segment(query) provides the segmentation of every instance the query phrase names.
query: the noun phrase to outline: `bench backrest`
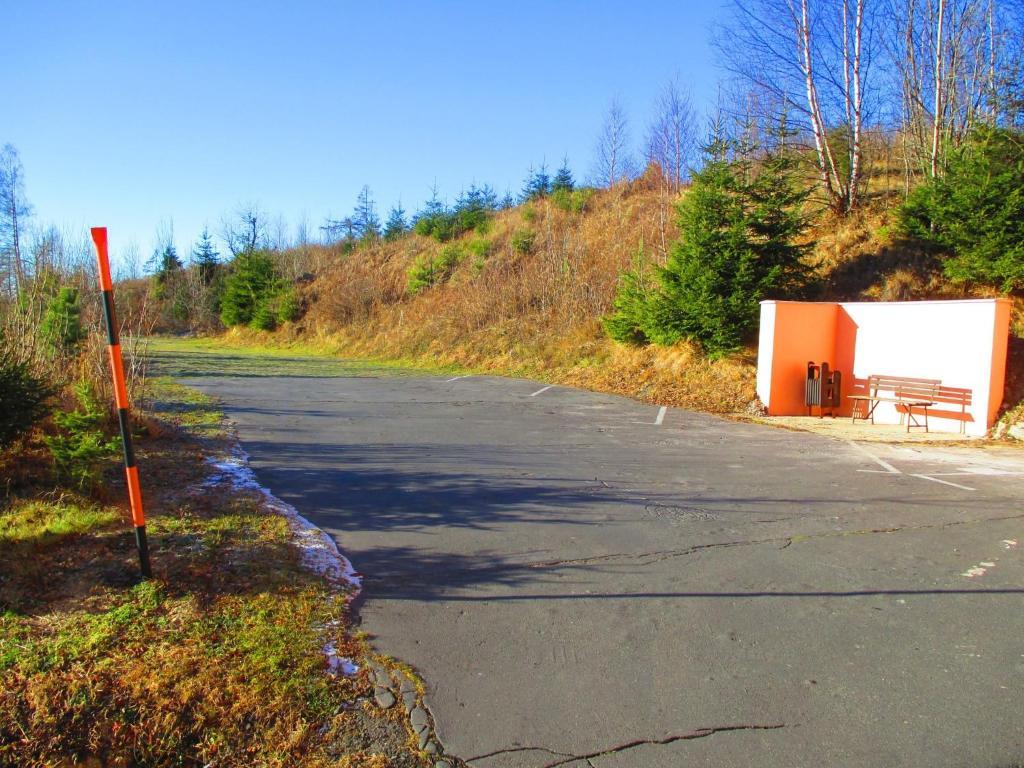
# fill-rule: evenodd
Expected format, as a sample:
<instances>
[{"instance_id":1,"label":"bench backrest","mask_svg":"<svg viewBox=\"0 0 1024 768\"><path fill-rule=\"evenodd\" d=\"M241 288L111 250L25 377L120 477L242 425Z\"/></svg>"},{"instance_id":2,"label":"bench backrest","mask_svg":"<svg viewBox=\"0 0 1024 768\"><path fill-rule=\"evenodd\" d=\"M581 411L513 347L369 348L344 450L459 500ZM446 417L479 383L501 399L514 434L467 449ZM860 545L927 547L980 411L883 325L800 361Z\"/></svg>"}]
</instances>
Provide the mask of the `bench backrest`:
<instances>
[{"instance_id":1,"label":"bench backrest","mask_svg":"<svg viewBox=\"0 0 1024 768\"><path fill-rule=\"evenodd\" d=\"M964 407L969 407L972 403L972 390L968 388L959 388L944 386L940 386L934 397L935 403L948 404L953 404Z\"/></svg>"},{"instance_id":2,"label":"bench backrest","mask_svg":"<svg viewBox=\"0 0 1024 768\"><path fill-rule=\"evenodd\" d=\"M896 398L931 400L936 398L941 388L941 380L935 379L904 377L885 375L871 375L868 379L868 388L871 395L877 396L879 391L893 392Z\"/></svg>"}]
</instances>

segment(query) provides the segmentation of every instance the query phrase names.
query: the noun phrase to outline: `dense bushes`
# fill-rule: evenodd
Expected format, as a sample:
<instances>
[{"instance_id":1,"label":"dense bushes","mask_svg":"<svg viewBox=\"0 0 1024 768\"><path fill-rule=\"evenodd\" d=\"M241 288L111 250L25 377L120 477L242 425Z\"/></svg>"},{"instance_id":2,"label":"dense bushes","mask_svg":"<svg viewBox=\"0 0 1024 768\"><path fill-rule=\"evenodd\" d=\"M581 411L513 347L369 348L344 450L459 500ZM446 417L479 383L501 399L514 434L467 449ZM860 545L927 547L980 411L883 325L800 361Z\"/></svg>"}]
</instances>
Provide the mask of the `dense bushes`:
<instances>
[{"instance_id":1,"label":"dense bushes","mask_svg":"<svg viewBox=\"0 0 1024 768\"><path fill-rule=\"evenodd\" d=\"M95 392L89 382L81 381L72 388L77 401L77 407L72 411L55 411L54 422L61 430L59 434L44 438L54 459L59 478L70 482L80 490L90 490L98 486L103 465L120 449L120 439L108 439L103 430L108 418L108 410L101 405Z\"/></svg>"},{"instance_id":2,"label":"dense bushes","mask_svg":"<svg viewBox=\"0 0 1024 768\"><path fill-rule=\"evenodd\" d=\"M110 404L112 396L96 291L86 302L88 277L83 268L44 269L24 281L16 297L0 297L0 472L18 467L12 487L44 483L90 491L100 489L101 474L119 449L119 440L109 438L116 428ZM138 394L138 385L145 377L146 362L138 347L140 332L147 327L145 304L133 308L131 300L120 302L122 339L126 346L125 364L128 391ZM46 449L54 462L52 475L38 459Z\"/></svg>"},{"instance_id":3,"label":"dense bushes","mask_svg":"<svg viewBox=\"0 0 1024 768\"><path fill-rule=\"evenodd\" d=\"M13 349L5 343L0 333L0 449L5 448L35 425L47 412L47 400L53 393L53 389L43 378L32 371L28 362L19 358Z\"/></svg>"},{"instance_id":4,"label":"dense bushes","mask_svg":"<svg viewBox=\"0 0 1024 768\"><path fill-rule=\"evenodd\" d=\"M271 255L264 251L247 251L237 255L231 265L231 271L225 279L223 291L220 300L222 322L227 326L248 325L261 330L272 330L279 324L297 319L300 309L294 289L286 284L279 274Z\"/></svg>"},{"instance_id":5,"label":"dense bushes","mask_svg":"<svg viewBox=\"0 0 1024 768\"><path fill-rule=\"evenodd\" d=\"M1024 288L1024 132L983 126L976 129L964 147L951 153L945 174L926 183L914 190L900 210L900 221L904 234L950 254L944 264L945 275L952 280L990 285L1006 292Z\"/></svg>"},{"instance_id":6,"label":"dense bushes","mask_svg":"<svg viewBox=\"0 0 1024 768\"><path fill-rule=\"evenodd\" d=\"M43 270L32 280L25 283L15 299L0 300L0 448L4 448L26 433L49 413L48 401L63 387L68 372L80 357L82 343L87 334L83 322L79 290L71 284L71 276Z\"/></svg>"},{"instance_id":7,"label":"dense bushes","mask_svg":"<svg viewBox=\"0 0 1024 768\"><path fill-rule=\"evenodd\" d=\"M81 323L81 311L78 290L72 287L63 286L58 288L47 304L40 329L43 336L52 348L59 351L70 352L84 339L86 335Z\"/></svg>"},{"instance_id":8,"label":"dense bushes","mask_svg":"<svg viewBox=\"0 0 1024 768\"><path fill-rule=\"evenodd\" d=\"M603 319L603 325L608 335L617 341L634 344L643 344L649 339L645 330L650 324L650 308L655 292L657 282L647 259L643 242L641 242L634 257L631 267L620 276L619 288L614 299L612 314Z\"/></svg>"},{"instance_id":9,"label":"dense bushes","mask_svg":"<svg viewBox=\"0 0 1024 768\"><path fill-rule=\"evenodd\" d=\"M595 192L594 188L588 187L573 189L561 187L556 187L550 195L551 202L558 208L564 211L579 214L584 212Z\"/></svg>"},{"instance_id":10,"label":"dense bushes","mask_svg":"<svg viewBox=\"0 0 1024 768\"><path fill-rule=\"evenodd\" d=\"M536 236L534 231L530 229L519 229L512 233L511 242L511 246L516 253L523 254L529 253L533 246Z\"/></svg>"},{"instance_id":11,"label":"dense bushes","mask_svg":"<svg viewBox=\"0 0 1024 768\"><path fill-rule=\"evenodd\" d=\"M415 260L409 269L407 276L407 289L410 294L415 294L429 287L448 280L465 257L467 252L464 246L460 243L452 243L442 247L437 255L430 254L422 255Z\"/></svg>"},{"instance_id":12,"label":"dense bushes","mask_svg":"<svg viewBox=\"0 0 1024 768\"><path fill-rule=\"evenodd\" d=\"M800 210L807 193L794 181L792 163L785 155L766 155L756 168L747 160L726 160L722 146L713 147L703 168L693 176L693 186L678 206L680 237L671 250L667 264L656 271L657 284L653 286L642 260L623 276L613 314L604 320L605 330L614 339L625 342L671 344L683 338L699 342L712 357L738 350L757 325L760 299L786 295L800 285L806 273L802 260L804 248L793 243L806 226Z\"/></svg>"},{"instance_id":13,"label":"dense bushes","mask_svg":"<svg viewBox=\"0 0 1024 768\"><path fill-rule=\"evenodd\" d=\"M414 218L413 230L419 235L431 237L440 242L448 242L471 230L485 235L489 226L490 218L498 205L496 195L489 186L479 187L471 185L469 189L459 197L454 207L449 209L434 196L427 204L424 210Z\"/></svg>"}]
</instances>

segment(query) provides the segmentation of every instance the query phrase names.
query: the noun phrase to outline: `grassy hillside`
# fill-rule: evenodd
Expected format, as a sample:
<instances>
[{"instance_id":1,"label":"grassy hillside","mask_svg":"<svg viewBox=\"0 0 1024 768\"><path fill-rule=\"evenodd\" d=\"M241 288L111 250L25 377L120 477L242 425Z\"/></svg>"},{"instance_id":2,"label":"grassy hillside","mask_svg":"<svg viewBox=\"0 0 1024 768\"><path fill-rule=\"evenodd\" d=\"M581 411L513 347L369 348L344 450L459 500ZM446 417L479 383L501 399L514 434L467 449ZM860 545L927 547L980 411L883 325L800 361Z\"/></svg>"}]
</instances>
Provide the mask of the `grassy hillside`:
<instances>
[{"instance_id":1,"label":"grassy hillside","mask_svg":"<svg viewBox=\"0 0 1024 768\"><path fill-rule=\"evenodd\" d=\"M567 210L546 198L494 214L483 234L472 232L447 245L412 233L392 242L378 241L343 256L329 248L320 249L315 260L323 265L302 288L304 318L279 332L278 339L301 338L345 354L407 359L476 370L530 376L717 412L739 411L754 398L754 357L749 354L711 363L686 343L669 349L628 347L612 342L603 333L599 319L611 309L620 273L638 258L662 264L676 234L671 196L641 181L620 189L595 191L581 211ZM411 295L408 289L409 273L415 265L454 252L456 264L449 279Z\"/></svg>"},{"instance_id":2,"label":"grassy hillside","mask_svg":"<svg viewBox=\"0 0 1024 768\"><path fill-rule=\"evenodd\" d=\"M641 260L662 265L675 237L675 197L656 183L644 179L615 189L594 191L581 211L545 198L494 214L483 233L474 231L446 244L412 233L395 240L360 244L348 253L339 246L315 246L302 256L313 271L299 282L304 313L298 322L285 325L270 338L277 343L299 342L342 355L384 358L525 376L623 394L650 401L722 413L744 412L755 400L756 345L726 359L711 361L686 342L670 347L633 347L613 342L603 332L600 319L610 312L621 272ZM893 205L883 195L858 215L843 219L819 215L807 235L815 277L806 298L884 300L961 297L966 291L945 281L935 257L908 247L893 236ZM1017 404L1024 395L1019 373L1024 357L1015 340L1008 403ZM411 292L409 274L429 272L432 263L437 284ZM251 331L233 330L228 336L240 344L253 340ZM1024 336L1024 323L1018 302L1015 332Z\"/></svg>"}]
</instances>

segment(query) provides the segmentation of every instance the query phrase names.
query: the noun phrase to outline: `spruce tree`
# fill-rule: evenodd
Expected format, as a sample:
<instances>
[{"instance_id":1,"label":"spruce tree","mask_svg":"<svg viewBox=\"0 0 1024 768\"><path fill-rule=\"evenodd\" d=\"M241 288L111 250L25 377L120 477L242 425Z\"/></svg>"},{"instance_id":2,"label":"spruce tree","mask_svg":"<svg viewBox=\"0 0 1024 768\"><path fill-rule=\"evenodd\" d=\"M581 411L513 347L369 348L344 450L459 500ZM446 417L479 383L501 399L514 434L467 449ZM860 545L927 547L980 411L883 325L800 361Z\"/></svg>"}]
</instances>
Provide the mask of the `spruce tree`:
<instances>
[{"instance_id":1,"label":"spruce tree","mask_svg":"<svg viewBox=\"0 0 1024 768\"><path fill-rule=\"evenodd\" d=\"M525 203L533 199L535 171L533 166L531 164L528 169L527 173L520 196L520 202Z\"/></svg>"},{"instance_id":2,"label":"spruce tree","mask_svg":"<svg viewBox=\"0 0 1024 768\"><path fill-rule=\"evenodd\" d=\"M542 162L538 170L534 180L535 195L541 197L548 195L551 191L551 178L548 172L546 163Z\"/></svg>"},{"instance_id":3,"label":"spruce tree","mask_svg":"<svg viewBox=\"0 0 1024 768\"><path fill-rule=\"evenodd\" d=\"M490 186L478 187L473 183L469 189L460 195L453 210L455 220L453 236L457 236L469 230L482 228L485 224L496 205L495 195Z\"/></svg>"},{"instance_id":4,"label":"spruce tree","mask_svg":"<svg viewBox=\"0 0 1024 768\"><path fill-rule=\"evenodd\" d=\"M204 227L198 244L192 250L192 261L199 271L202 282L206 285L211 285L219 266L219 255L214 246L207 227Z\"/></svg>"},{"instance_id":5,"label":"spruce tree","mask_svg":"<svg viewBox=\"0 0 1024 768\"><path fill-rule=\"evenodd\" d=\"M399 203L391 208L384 230L383 236L385 240L392 241L403 235L408 229L405 217L406 211L402 208L400 200Z\"/></svg>"},{"instance_id":6,"label":"spruce tree","mask_svg":"<svg viewBox=\"0 0 1024 768\"><path fill-rule=\"evenodd\" d=\"M221 297L221 320L227 326L246 325L255 321L260 322L266 313L266 308L282 289L282 284L270 255L262 251L248 251L239 254L230 264L230 273L225 280L223 293Z\"/></svg>"},{"instance_id":7,"label":"spruce tree","mask_svg":"<svg viewBox=\"0 0 1024 768\"><path fill-rule=\"evenodd\" d=\"M159 300L158 311L172 322L184 320L188 316L189 308L184 296L182 280L184 266L172 242L168 239L162 249L158 248L149 262L154 269L153 280L153 296Z\"/></svg>"},{"instance_id":8,"label":"spruce tree","mask_svg":"<svg viewBox=\"0 0 1024 768\"><path fill-rule=\"evenodd\" d=\"M646 257L642 239L633 260L632 267L620 276L619 286L613 306L613 313L602 320L607 335L617 341L634 344L642 344L648 341L647 332L652 297L655 293L657 283Z\"/></svg>"},{"instance_id":9,"label":"spruce tree","mask_svg":"<svg viewBox=\"0 0 1024 768\"><path fill-rule=\"evenodd\" d=\"M439 241L443 242L451 238L454 218L448 210L447 206L439 197L436 182L431 191L431 196L426 203L424 209L417 213L413 220L413 228L416 233L425 236L432 236Z\"/></svg>"},{"instance_id":10,"label":"spruce tree","mask_svg":"<svg viewBox=\"0 0 1024 768\"><path fill-rule=\"evenodd\" d=\"M573 191L575 185L572 173L568 166L568 161L566 156L554 179L551 188L553 192L563 191L568 192Z\"/></svg>"},{"instance_id":11,"label":"spruce tree","mask_svg":"<svg viewBox=\"0 0 1024 768\"><path fill-rule=\"evenodd\" d=\"M81 321L81 307L79 293L76 288L68 286L60 286L47 304L40 328L41 335L55 352L71 353L87 335Z\"/></svg>"},{"instance_id":12,"label":"spruce tree","mask_svg":"<svg viewBox=\"0 0 1024 768\"><path fill-rule=\"evenodd\" d=\"M4 340L0 328L0 449L5 448L16 439L27 432L50 411L46 401L54 394L54 388L44 376L38 374L29 363L16 353L14 345Z\"/></svg>"},{"instance_id":13,"label":"spruce tree","mask_svg":"<svg viewBox=\"0 0 1024 768\"><path fill-rule=\"evenodd\" d=\"M431 188L431 196L426 202L422 214L426 216L435 216L443 214L447 212L447 207L445 203L439 196L438 188L436 182Z\"/></svg>"},{"instance_id":14,"label":"spruce tree","mask_svg":"<svg viewBox=\"0 0 1024 768\"><path fill-rule=\"evenodd\" d=\"M355 238L363 240L375 239L381 236L381 227L379 218L376 212L376 206L371 197L371 192L368 186L364 185L357 198L357 203L352 218Z\"/></svg>"},{"instance_id":15,"label":"spruce tree","mask_svg":"<svg viewBox=\"0 0 1024 768\"><path fill-rule=\"evenodd\" d=\"M755 173L745 161L727 161L717 141L708 148L708 159L703 169L694 176L690 191L679 205L680 237L673 248L666 266L659 271L660 289L652 304L645 335L656 343L671 344L684 337L699 342L710 355L716 356L738 350L758 324L760 301L771 296L786 295L799 286L807 273L802 261L806 248L793 242L807 226L800 208L808 193L796 184L792 160L783 154L767 155Z\"/></svg>"},{"instance_id":16,"label":"spruce tree","mask_svg":"<svg viewBox=\"0 0 1024 768\"><path fill-rule=\"evenodd\" d=\"M980 125L975 129L966 145L950 154L945 175L931 180L913 191L900 211L900 221L904 233L946 254L943 271L953 281L988 285L1007 293L1024 287L1024 132Z\"/></svg>"},{"instance_id":17,"label":"spruce tree","mask_svg":"<svg viewBox=\"0 0 1024 768\"><path fill-rule=\"evenodd\" d=\"M641 265L624 275L614 312L604 323L608 334L619 340L670 345L683 338L699 342L711 357L738 350L757 326L760 300L792 294L803 284L807 274L802 258L806 247L794 243L807 226L801 210L808 191L797 183L793 161L784 153L765 154L756 166L748 159L729 160L732 153L724 140L717 136L705 149L705 166L693 177L691 189L678 205L680 236L671 251L667 264L657 271L658 287L650 292Z\"/></svg>"},{"instance_id":18,"label":"spruce tree","mask_svg":"<svg viewBox=\"0 0 1024 768\"><path fill-rule=\"evenodd\" d=\"M551 179L548 173L546 164L542 163L539 168L535 171L532 165L528 170L521 197L522 201L526 202L544 197L550 194L552 190Z\"/></svg>"},{"instance_id":19,"label":"spruce tree","mask_svg":"<svg viewBox=\"0 0 1024 768\"><path fill-rule=\"evenodd\" d=\"M154 253L149 263L155 268L155 274L158 284L164 284L171 278L182 270L184 265L177 254L175 246L171 243L167 243L164 247L162 251L158 249Z\"/></svg>"}]
</instances>

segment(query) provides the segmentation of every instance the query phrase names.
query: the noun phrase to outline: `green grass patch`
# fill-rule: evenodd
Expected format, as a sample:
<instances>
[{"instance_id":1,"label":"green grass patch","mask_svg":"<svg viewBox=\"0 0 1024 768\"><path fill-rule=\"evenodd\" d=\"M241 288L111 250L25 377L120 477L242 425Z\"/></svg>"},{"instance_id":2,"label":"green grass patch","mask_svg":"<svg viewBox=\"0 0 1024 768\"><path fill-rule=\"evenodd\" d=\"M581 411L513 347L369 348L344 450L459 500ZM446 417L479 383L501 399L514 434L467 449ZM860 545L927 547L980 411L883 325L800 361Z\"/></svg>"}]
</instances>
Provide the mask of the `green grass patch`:
<instances>
[{"instance_id":1,"label":"green grass patch","mask_svg":"<svg viewBox=\"0 0 1024 768\"><path fill-rule=\"evenodd\" d=\"M449 366L431 366L421 361L385 361L339 358L336 353L305 345L274 346L246 339L241 342L226 335L221 337L197 338L157 337L150 340L148 352L155 376L179 378L221 376L251 377L256 376L293 377L372 377L413 375L419 373L450 373L455 369Z\"/></svg>"},{"instance_id":2,"label":"green grass patch","mask_svg":"<svg viewBox=\"0 0 1024 768\"><path fill-rule=\"evenodd\" d=\"M51 544L63 538L109 527L118 520L119 515L113 510L84 502L80 503L70 502L51 503L40 501L18 502L0 511L0 544L28 544L39 546Z\"/></svg>"},{"instance_id":3,"label":"green grass patch","mask_svg":"<svg viewBox=\"0 0 1024 768\"><path fill-rule=\"evenodd\" d=\"M214 399L199 391L184 385L169 376L156 376L147 381L147 398L154 412L171 419L177 424L202 437L222 437L224 433L224 414Z\"/></svg>"}]
</instances>

